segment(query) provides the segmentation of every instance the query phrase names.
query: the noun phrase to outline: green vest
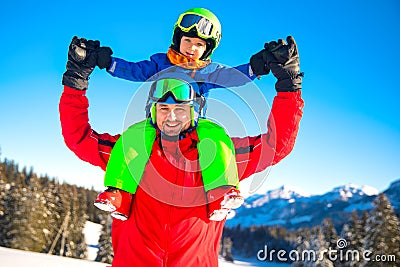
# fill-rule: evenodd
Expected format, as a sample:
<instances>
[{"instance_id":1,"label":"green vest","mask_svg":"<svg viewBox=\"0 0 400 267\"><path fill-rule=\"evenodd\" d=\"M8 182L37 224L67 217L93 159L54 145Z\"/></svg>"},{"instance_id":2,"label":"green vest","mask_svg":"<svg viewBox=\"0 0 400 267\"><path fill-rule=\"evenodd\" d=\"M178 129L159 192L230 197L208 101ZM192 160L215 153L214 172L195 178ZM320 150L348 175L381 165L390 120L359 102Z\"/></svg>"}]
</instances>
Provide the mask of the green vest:
<instances>
[{"instance_id":1,"label":"green vest","mask_svg":"<svg viewBox=\"0 0 400 267\"><path fill-rule=\"evenodd\" d=\"M123 133L116 143L110 156L106 170L105 176L104 185L118 188L133 194L135 193L143 174L146 165L149 159L156 136L156 130L150 123L150 119L146 119L131 126ZM235 149L231 138L226 134L224 129L211 121L204 119L199 119L196 130L199 140L197 147L199 155L199 160L205 192L218 187L229 185L238 187L239 183L238 174L235 156Z\"/></svg>"}]
</instances>

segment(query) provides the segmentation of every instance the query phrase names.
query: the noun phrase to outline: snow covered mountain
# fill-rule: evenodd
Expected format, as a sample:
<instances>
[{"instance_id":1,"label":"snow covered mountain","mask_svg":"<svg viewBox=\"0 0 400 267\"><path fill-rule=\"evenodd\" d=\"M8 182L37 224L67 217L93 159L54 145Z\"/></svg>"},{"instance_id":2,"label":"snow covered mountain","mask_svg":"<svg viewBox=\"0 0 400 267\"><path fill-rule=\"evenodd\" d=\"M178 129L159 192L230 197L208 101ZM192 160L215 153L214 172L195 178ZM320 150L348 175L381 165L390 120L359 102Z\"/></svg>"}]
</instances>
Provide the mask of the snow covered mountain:
<instances>
[{"instance_id":1,"label":"snow covered mountain","mask_svg":"<svg viewBox=\"0 0 400 267\"><path fill-rule=\"evenodd\" d=\"M351 199L352 201L361 199L365 196L373 196L379 194L378 190L372 187L366 186L358 187L357 185L353 184L349 184L347 185L346 185L334 188L333 190L321 196L320 201L326 200L327 201L332 201L339 200L346 201Z\"/></svg>"},{"instance_id":2,"label":"snow covered mountain","mask_svg":"<svg viewBox=\"0 0 400 267\"><path fill-rule=\"evenodd\" d=\"M318 195L309 195L295 188L284 186L274 190L269 191L264 194L259 194L248 197L242 207L233 211L225 225L231 228L240 224L243 227L248 227L254 225L279 225L289 229L297 229L303 227L309 227L321 224L324 218L330 217L333 221L335 225L339 227L347 222L352 212L355 210L359 212L372 209L372 201L379 193L377 189L367 186L359 186L352 184L347 184L336 188L324 194ZM389 188L384 191L395 208L399 213L400 207L400 179L391 184Z\"/></svg>"},{"instance_id":3,"label":"snow covered mountain","mask_svg":"<svg viewBox=\"0 0 400 267\"><path fill-rule=\"evenodd\" d=\"M386 195L397 212L398 216L400 212L400 179L391 183L391 184L388 189L383 192L383 193L387 194Z\"/></svg>"}]
</instances>

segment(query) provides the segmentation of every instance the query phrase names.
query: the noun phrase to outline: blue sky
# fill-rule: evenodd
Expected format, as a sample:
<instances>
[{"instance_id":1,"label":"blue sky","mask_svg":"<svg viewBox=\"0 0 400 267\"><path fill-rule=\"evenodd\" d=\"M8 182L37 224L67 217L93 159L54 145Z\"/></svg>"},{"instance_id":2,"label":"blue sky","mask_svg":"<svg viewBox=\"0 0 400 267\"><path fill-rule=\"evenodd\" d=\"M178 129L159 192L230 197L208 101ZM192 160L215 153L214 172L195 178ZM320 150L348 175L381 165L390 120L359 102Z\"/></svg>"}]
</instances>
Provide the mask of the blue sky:
<instances>
[{"instance_id":1,"label":"blue sky","mask_svg":"<svg viewBox=\"0 0 400 267\"><path fill-rule=\"evenodd\" d=\"M89 187L102 188L103 172L81 161L65 147L61 134L58 110L58 102L62 91L61 76L65 69L68 45L73 35L100 40L102 44L112 48L115 56L134 61L147 59L154 53L166 51L171 41L172 27L179 14L187 9L200 6L212 10L219 18L222 24L223 38L212 59L231 66L247 63L251 55L262 49L264 42L293 35L298 43L302 70L306 75L303 82L304 114L296 146L291 154L271 170L261 190L273 189L283 184L300 188L311 194L323 193L335 186L351 183L373 186L382 191L394 180L400 178L400 132L399 105L400 95L398 70L400 34L400 4L396 1L342 1L243 1L146 1L139 3L132 1L73 1L63 2L55 1L5 1L0 11L1 38L0 91L0 136L1 158L13 159L22 166L33 167L36 172ZM90 105L90 122L98 132L118 133L122 130L126 109L139 84L113 78L104 71L96 70L92 75L88 94ZM275 93L274 88L275 78L270 75L255 82L270 104Z\"/></svg>"}]
</instances>

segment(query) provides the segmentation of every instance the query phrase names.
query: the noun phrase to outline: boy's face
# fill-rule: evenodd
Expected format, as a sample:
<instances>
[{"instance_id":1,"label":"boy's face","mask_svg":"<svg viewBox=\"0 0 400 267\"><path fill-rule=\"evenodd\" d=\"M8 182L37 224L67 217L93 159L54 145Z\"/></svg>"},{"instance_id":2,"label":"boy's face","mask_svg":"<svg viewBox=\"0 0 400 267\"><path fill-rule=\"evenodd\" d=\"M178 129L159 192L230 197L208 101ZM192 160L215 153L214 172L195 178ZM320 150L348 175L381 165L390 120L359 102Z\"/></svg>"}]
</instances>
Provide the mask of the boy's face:
<instances>
[{"instance_id":1,"label":"boy's face","mask_svg":"<svg viewBox=\"0 0 400 267\"><path fill-rule=\"evenodd\" d=\"M180 43L180 50L179 52L188 57L192 59L200 59L201 57L204 53L206 49L206 41L196 37L192 37L182 36Z\"/></svg>"},{"instance_id":2,"label":"boy's face","mask_svg":"<svg viewBox=\"0 0 400 267\"><path fill-rule=\"evenodd\" d=\"M162 130L166 135L171 136L177 136L181 132L188 129L191 124L191 109L190 105L184 104L163 104L159 103L161 104L156 104L156 121L158 128Z\"/></svg>"}]
</instances>

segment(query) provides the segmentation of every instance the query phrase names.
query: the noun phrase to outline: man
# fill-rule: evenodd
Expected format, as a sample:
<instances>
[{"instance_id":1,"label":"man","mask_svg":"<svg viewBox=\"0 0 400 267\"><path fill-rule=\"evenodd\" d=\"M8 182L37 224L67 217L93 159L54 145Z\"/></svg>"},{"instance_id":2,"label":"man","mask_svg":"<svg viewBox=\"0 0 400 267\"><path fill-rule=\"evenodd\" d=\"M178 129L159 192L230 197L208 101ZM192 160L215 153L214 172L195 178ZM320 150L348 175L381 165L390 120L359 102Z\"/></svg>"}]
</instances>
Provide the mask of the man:
<instances>
[{"instance_id":1,"label":"man","mask_svg":"<svg viewBox=\"0 0 400 267\"><path fill-rule=\"evenodd\" d=\"M205 193L202 175L206 171L199 162L201 150L198 146L199 140L197 132L202 130L202 123L193 123L196 119L192 112L187 113L192 107L190 103L161 103L156 100L153 104L151 121L154 128L155 138L148 158L144 165L131 206L131 214L127 221L114 220L112 236L114 253L113 267L140 266L218 266L218 252L224 221L211 221L208 216L207 198L213 198ZM287 44L282 41L268 43L264 50L252 57L252 67L255 74L262 73L269 68L278 80L276 84L277 95L274 99L268 122L268 132L252 137L231 138L234 147L237 177L242 180L275 164L289 154L294 145L302 115L303 100L301 98L301 76L299 72L299 61L296 44L292 37L287 37ZM71 43L68 55L67 69L63 77L64 91L60 100L60 116L63 135L67 146L82 159L105 170L111 150L121 135L100 134L93 130L88 121L88 102L84 92L88 86L88 78L97 63L96 53L91 52L98 48L99 44L93 41L87 41L84 46ZM221 195L216 194L215 199L219 199Z\"/></svg>"},{"instance_id":2,"label":"man","mask_svg":"<svg viewBox=\"0 0 400 267\"><path fill-rule=\"evenodd\" d=\"M216 124L203 118L199 119L199 112L203 103L201 96L196 93L197 83L188 76L178 72L165 72L153 83L150 90L148 99L151 114L150 118L129 127L118 140L111 153L105 176L105 186L110 188L100 195L108 194L100 198L107 207L112 205L112 209L104 209L112 212L111 215L115 218L126 220L131 209L131 194L135 194L138 184L154 197L161 201L187 207L207 204L208 215L210 220L220 221L225 219L230 209L237 208L245 201L237 189L239 182L235 159L235 149L232 141L223 128ZM189 201L179 198L175 201L176 197L169 198L170 192L175 191L177 185L184 187L180 190L189 190ZM193 177L187 177L186 171L201 170L201 176L202 182L196 185L198 190L193 190L193 185L188 182L198 179ZM195 142L186 142L192 146L182 150L181 146L184 142L178 142L190 136L189 140L195 138ZM157 151L170 158L168 162L151 155ZM150 182L148 173L150 168L157 170ZM185 150L193 150L193 157L189 159ZM168 156L168 151L172 151L172 156ZM206 191L207 199L203 199ZM182 175L177 174L182 170ZM100 203L95 202L96 207Z\"/></svg>"}]
</instances>

